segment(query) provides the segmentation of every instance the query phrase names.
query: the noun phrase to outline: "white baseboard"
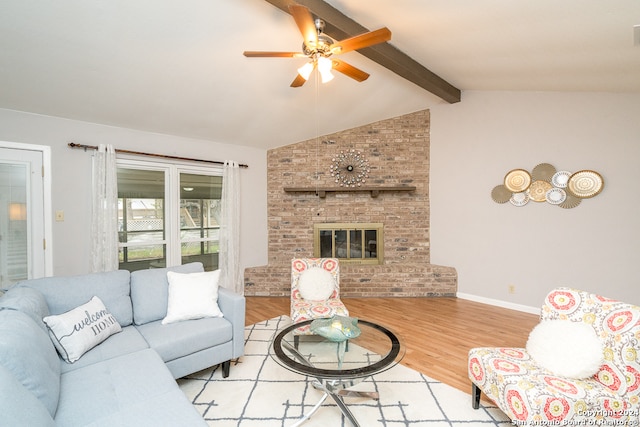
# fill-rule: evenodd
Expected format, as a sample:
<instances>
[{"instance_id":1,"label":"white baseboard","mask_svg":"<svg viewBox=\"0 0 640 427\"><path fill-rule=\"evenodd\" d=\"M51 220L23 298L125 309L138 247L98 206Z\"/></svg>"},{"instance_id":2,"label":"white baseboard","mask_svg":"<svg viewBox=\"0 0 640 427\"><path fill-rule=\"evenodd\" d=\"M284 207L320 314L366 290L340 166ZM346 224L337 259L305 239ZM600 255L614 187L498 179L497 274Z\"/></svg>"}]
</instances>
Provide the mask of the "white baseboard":
<instances>
[{"instance_id":1,"label":"white baseboard","mask_svg":"<svg viewBox=\"0 0 640 427\"><path fill-rule=\"evenodd\" d=\"M459 298L473 301L486 304L495 306L519 311L539 315L540 313L540 307L534 307L518 304L508 302L500 300L483 297L470 294L462 293L459 292L455 295Z\"/></svg>"}]
</instances>

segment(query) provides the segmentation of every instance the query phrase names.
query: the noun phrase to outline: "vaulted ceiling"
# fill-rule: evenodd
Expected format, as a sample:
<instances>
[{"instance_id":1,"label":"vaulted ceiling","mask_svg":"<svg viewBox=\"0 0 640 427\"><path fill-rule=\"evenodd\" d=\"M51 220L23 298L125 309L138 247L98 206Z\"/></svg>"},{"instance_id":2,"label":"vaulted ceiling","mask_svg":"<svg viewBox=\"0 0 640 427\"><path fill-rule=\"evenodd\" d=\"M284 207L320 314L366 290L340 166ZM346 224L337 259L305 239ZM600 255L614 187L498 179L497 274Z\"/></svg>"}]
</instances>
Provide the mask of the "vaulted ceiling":
<instances>
[{"instance_id":1,"label":"vaulted ceiling","mask_svg":"<svg viewBox=\"0 0 640 427\"><path fill-rule=\"evenodd\" d=\"M334 80L322 86L313 76L301 89L288 87L304 58L246 58L241 53L246 50L300 51L302 38L292 17L275 5L281 0L244 0L222 1L200 0L64 0L3 0L0 13L0 107L121 127L264 148L275 147L454 101L441 93L437 95L391 71L358 52L346 52L341 58L372 75L361 84L337 72ZM325 0L331 6L369 31L386 26L392 31L390 45L463 94L470 90L504 91L565 91L640 92L640 28L640 3L636 0L541 0L522 2L499 0ZM318 0L299 1L313 6Z\"/></svg>"}]
</instances>

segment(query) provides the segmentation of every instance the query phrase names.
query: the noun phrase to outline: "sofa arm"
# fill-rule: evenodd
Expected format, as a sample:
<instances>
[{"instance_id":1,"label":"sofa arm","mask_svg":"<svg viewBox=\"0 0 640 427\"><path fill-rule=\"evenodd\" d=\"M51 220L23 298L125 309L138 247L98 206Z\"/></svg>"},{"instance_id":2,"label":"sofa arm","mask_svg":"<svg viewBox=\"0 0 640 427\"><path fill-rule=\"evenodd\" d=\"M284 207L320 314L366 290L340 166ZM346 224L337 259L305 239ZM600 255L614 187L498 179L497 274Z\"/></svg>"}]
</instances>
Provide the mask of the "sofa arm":
<instances>
[{"instance_id":1,"label":"sofa arm","mask_svg":"<svg viewBox=\"0 0 640 427\"><path fill-rule=\"evenodd\" d=\"M245 317L245 297L225 288L220 287L218 291L218 305L224 316L224 318L231 322L233 330L233 359L242 356L244 352L244 339Z\"/></svg>"}]
</instances>

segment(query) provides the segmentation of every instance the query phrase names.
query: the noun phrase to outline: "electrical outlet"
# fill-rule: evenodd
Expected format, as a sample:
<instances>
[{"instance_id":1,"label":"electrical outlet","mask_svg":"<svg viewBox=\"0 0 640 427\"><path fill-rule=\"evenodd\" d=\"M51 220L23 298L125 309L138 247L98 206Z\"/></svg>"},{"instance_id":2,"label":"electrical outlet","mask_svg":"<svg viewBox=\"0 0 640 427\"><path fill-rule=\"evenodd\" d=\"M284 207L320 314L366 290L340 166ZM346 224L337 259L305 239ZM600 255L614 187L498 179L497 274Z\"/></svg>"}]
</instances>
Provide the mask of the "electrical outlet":
<instances>
[{"instance_id":1,"label":"electrical outlet","mask_svg":"<svg viewBox=\"0 0 640 427\"><path fill-rule=\"evenodd\" d=\"M64 220L64 212L65 211L59 210L55 212L55 220L58 222L63 222Z\"/></svg>"},{"instance_id":2,"label":"electrical outlet","mask_svg":"<svg viewBox=\"0 0 640 427\"><path fill-rule=\"evenodd\" d=\"M514 285L509 285L508 288L508 293L511 294L515 294L516 290L516 286Z\"/></svg>"}]
</instances>

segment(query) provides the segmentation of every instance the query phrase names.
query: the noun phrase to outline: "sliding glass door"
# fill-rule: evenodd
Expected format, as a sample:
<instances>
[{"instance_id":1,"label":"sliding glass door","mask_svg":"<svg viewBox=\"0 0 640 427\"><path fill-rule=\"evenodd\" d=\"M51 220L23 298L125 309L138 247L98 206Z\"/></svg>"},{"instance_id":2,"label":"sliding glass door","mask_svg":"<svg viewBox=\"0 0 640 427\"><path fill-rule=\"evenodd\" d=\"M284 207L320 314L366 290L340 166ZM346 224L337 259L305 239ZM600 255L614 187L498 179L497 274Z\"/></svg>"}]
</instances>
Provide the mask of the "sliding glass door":
<instances>
[{"instance_id":1,"label":"sliding glass door","mask_svg":"<svg viewBox=\"0 0 640 427\"><path fill-rule=\"evenodd\" d=\"M181 260L182 264L197 261L202 262L206 270L215 270L218 266L219 238L222 184L222 176L216 176L188 173L180 173L180 232Z\"/></svg>"},{"instance_id":2,"label":"sliding glass door","mask_svg":"<svg viewBox=\"0 0 640 427\"><path fill-rule=\"evenodd\" d=\"M165 190L167 177L165 169L150 169L119 167L117 171L118 189L118 221L120 246L119 251L119 268L131 271L142 269L163 267L167 266L167 227L165 209L166 201Z\"/></svg>"}]
</instances>

